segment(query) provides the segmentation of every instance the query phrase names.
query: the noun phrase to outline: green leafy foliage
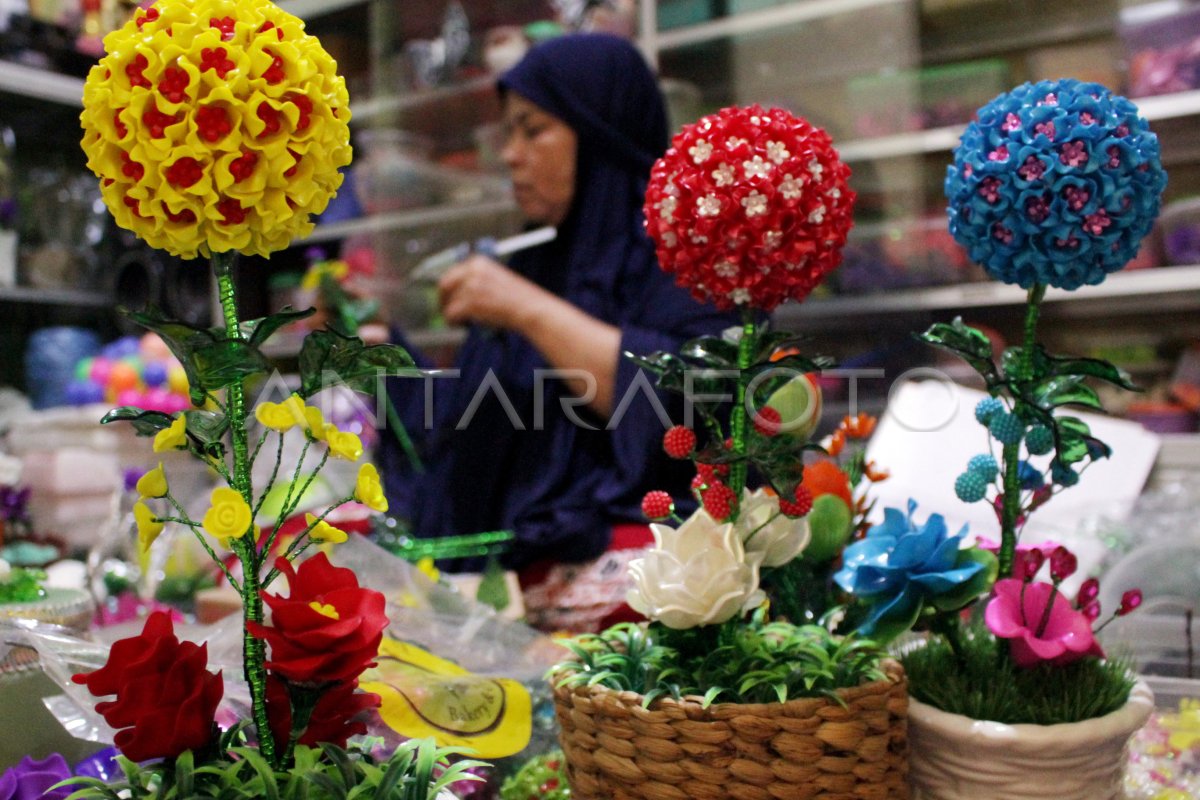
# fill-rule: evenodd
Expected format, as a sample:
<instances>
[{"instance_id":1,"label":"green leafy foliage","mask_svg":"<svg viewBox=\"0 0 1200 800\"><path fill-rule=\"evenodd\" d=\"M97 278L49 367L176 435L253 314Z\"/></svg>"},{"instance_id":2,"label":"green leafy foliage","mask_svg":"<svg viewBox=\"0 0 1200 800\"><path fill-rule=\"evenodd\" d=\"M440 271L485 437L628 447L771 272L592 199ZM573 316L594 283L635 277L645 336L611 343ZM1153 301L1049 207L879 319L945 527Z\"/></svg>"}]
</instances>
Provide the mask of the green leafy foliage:
<instances>
[{"instance_id":1,"label":"green leafy foliage","mask_svg":"<svg viewBox=\"0 0 1200 800\"><path fill-rule=\"evenodd\" d=\"M958 637L963 658L956 657L948 642L936 637L914 648L900 658L908 676L910 693L922 702L945 711L977 719L1012 724L1028 723L1046 725L1081 721L1108 714L1124 705L1135 680L1128 660L1087 658L1066 666L1042 664L1032 669L1018 669L1010 659L1000 657L999 648L1008 646L996 640L980 622Z\"/></svg>"},{"instance_id":2,"label":"green leafy foliage","mask_svg":"<svg viewBox=\"0 0 1200 800\"><path fill-rule=\"evenodd\" d=\"M407 375L421 375L411 356L401 347L389 344L367 345L357 338L345 336L332 330L311 332L305 339L298 358L301 381L300 396L307 399L327 386L330 376L357 391L369 393L375 390L375 382L384 376Z\"/></svg>"},{"instance_id":3,"label":"green leafy foliage","mask_svg":"<svg viewBox=\"0 0 1200 800\"><path fill-rule=\"evenodd\" d=\"M768 621L765 609L757 610L748 621L735 619L723 624L676 631L655 622L646 627L630 624L618 624L601 633L580 636L566 643L575 657L550 670L556 686L598 685L620 691L641 693L647 706L660 697L699 696L705 706L717 701L744 703L784 702L793 698L822 696L837 699L837 690L885 678L879 663L884 654L871 640L834 636L821 626Z\"/></svg>"},{"instance_id":4,"label":"green leafy foliage","mask_svg":"<svg viewBox=\"0 0 1200 800\"><path fill-rule=\"evenodd\" d=\"M100 420L100 424L109 424L113 422L129 422L138 436L151 436L166 428L170 427L174 420L172 415L159 411L146 410L133 406L123 406L111 410Z\"/></svg>"},{"instance_id":5,"label":"green leafy foliage","mask_svg":"<svg viewBox=\"0 0 1200 800\"><path fill-rule=\"evenodd\" d=\"M157 800L230 800L260 798L267 800L433 800L445 788L455 781L480 779L466 771L482 763L470 760L448 761L462 752L452 748L438 748L431 739L405 741L387 760L377 761L364 751L347 750L325 743L318 748L296 747L294 768L286 771L274 771L256 748L238 745L222 751L227 757L197 766L190 750L173 760L143 767L120 756L117 760L127 779L109 785L91 778L75 777L59 785L76 789L68 800L137 800L141 798ZM221 738L228 741L243 739L240 729Z\"/></svg>"}]
</instances>

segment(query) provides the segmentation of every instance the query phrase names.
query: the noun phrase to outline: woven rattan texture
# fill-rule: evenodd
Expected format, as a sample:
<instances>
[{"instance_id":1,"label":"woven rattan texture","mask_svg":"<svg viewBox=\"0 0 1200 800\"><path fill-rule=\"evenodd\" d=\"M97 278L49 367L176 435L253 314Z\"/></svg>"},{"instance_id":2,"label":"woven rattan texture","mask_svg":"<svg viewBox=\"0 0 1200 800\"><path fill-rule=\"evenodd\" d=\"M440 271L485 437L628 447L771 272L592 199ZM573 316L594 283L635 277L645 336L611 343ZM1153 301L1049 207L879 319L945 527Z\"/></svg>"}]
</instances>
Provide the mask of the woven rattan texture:
<instances>
[{"instance_id":1,"label":"woven rattan texture","mask_svg":"<svg viewBox=\"0 0 1200 800\"><path fill-rule=\"evenodd\" d=\"M890 679L840 691L845 706L824 698L798 699L780 704L715 704L706 709L697 701L661 699L645 710L639 694L596 687L556 688L556 710L574 798L578 800L902 800L907 800L907 684L901 666L890 660L883 665Z\"/></svg>"}]
</instances>

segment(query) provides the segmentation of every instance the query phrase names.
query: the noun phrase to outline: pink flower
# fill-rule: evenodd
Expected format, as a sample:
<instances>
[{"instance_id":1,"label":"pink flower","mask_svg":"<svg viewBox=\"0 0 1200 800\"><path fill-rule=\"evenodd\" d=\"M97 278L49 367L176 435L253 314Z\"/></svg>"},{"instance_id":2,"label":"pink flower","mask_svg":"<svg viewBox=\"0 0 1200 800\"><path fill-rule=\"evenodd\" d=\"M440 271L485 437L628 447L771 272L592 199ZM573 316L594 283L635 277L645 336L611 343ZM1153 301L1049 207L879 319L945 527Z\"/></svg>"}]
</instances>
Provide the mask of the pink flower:
<instances>
[{"instance_id":1,"label":"pink flower","mask_svg":"<svg viewBox=\"0 0 1200 800\"><path fill-rule=\"evenodd\" d=\"M1018 579L997 580L994 593L985 610L985 623L996 637L1010 640L1011 656L1018 667L1029 668L1044 662L1062 666L1089 656L1103 657L1104 653L1094 637L1090 621L1085 614L1072 608L1070 602L1050 584L1042 582L1024 584Z\"/></svg>"},{"instance_id":2,"label":"pink flower","mask_svg":"<svg viewBox=\"0 0 1200 800\"><path fill-rule=\"evenodd\" d=\"M1049 540L1041 543L1028 545L1018 544L1015 552L1012 576L1019 578L1023 576L1031 580L1054 551L1061 546L1057 543ZM977 537L977 547L999 556L1000 543L987 537Z\"/></svg>"}]
</instances>

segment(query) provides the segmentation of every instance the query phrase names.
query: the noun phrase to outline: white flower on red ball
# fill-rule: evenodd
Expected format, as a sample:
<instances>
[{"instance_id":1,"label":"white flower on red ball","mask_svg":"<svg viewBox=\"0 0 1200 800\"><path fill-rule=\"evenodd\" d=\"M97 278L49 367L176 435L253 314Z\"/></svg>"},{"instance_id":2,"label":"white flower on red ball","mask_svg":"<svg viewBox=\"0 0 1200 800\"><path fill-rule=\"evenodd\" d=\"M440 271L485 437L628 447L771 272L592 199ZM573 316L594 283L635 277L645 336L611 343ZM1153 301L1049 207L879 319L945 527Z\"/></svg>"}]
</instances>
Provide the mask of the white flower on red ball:
<instances>
[{"instance_id":1,"label":"white flower on red ball","mask_svg":"<svg viewBox=\"0 0 1200 800\"><path fill-rule=\"evenodd\" d=\"M748 557L759 556L762 567L777 567L788 563L798 556L808 544L811 534L807 518L789 518L781 512L777 497L760 488L752 492L744 488L736 526Z\"/></svg>"},{"instance_id":2,"label":"white flower on red ball","mask_svg":"<svg viewBox=\"0 0 1200 800\"><path fill-rule=\"evenodd\" d=\"M730 107L683 128L653 169L646 199L647 231L656 244L660 264L698 299L723 309L744 305L769 311L787 299L802 300L841 262L841 250L850 227L854 193L847 185L850 169L838 159L828 134L784 110ZM678 205L669 217L659 213L664 196L676 196ZM732 275L726 264L735 266Z\"/></svg>"},{"instance_id":3,"label":"white flower on red ball","mask_svg":"<svg viewBox=\"0 0 1200 800\"><path fill-rule=\"evenodd\" d=\"M766 597L759 587L759 556L745 552L741 539L733 524L717 522L701 508L676 528L658 524L650 525L656 545L630 564L629 573L634 586L627 594L627 602L634 610L673 629L686 629L698 626L722 623L760 604Z\"/></svg>"}]
</instances>

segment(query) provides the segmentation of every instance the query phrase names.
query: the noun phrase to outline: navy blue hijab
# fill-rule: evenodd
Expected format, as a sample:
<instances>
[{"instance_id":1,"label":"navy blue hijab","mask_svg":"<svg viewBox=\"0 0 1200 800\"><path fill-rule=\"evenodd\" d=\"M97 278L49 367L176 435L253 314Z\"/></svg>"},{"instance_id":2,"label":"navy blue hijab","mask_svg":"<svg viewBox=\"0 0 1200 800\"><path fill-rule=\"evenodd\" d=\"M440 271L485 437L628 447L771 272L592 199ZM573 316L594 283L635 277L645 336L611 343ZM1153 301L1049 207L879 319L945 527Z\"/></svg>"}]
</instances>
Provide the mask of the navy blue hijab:
<instances>
[{"instance_id":1,"label":"navy blue hijab","mask_svg":"<svg viewBox=\"0 0 1200 800\"><path fill-rule=\"evenodd\" d=\"M623 357L618 364L612 427L576 404L572 415L563 412L561 401L572 397L560 381L537 381L536 371L550 366L536 349L516 333L472 329L459 356L459 379L435 382L434 426L422 436L421 449L428 472L420 477L408 473L396 448L384 447L382 461L394 512L409 519L418 536L446 536L502 529L514 530L518 539L504 561L514 569L538 560L582 561L599 555L607 547L613 523L643 521L639 503L646 490L663 489L685 496L690 475L680 462L671 462L662 454L663 409L678 422L678 400L658 396L651 400L633 363ZM571 208L554 242L516 255L508 266L595 317L622 329L621 350L637 353L676 349L689 337L718 331L735 320L695 301L660 270L643 225L642 208L650 167L667 145L666 110L655 79L639 52L625 40L598 33L559 37L536 46L498 81L501 93L515 92L567 123L578 136L576 184ZM393 395L412 431L419 432L423 406L419 384L394 382ZM504 403L493 390L477 396L489 373L503 390ZM576 424L581 416L592 428Z\"/></svg>"}]
</instances>

